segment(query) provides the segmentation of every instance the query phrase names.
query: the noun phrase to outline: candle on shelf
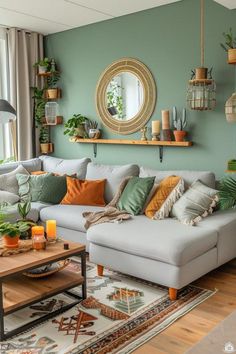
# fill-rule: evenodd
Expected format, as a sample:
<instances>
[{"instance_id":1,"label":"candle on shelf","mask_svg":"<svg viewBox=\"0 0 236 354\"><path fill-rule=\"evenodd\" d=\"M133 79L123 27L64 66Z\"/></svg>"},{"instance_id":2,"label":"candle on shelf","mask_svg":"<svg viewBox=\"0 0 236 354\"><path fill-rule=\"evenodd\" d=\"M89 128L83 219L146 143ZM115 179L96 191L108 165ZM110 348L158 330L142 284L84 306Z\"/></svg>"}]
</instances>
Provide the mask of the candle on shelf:
<instances>
[{"instance_id":1,"label":"candle on shelf","mask_svg":"<svg viewBox=\"0 0 236 354\"><path fill-rule=\"evenodd\" d=\"M163 130L168 129L170 129L170 123L169 114L169 110L163 110L161 111L162 115L162 128Z\"/></svg>"},{"instance_id":2,"label":"candle on shelf","mask_svg":"<svg viewBox=\"0 0 236 354\"><path fill-rule=\"evenodd\" d=\"M160 121L158 120L154 120L156 121L152 121L152 134L159 135L160 133Z\"/></svg>"},{"instance_id":3,"label":"candle on shelf","mask_svg":"<svg viewBox=\"0 0 236 354\"><path fill-rule=\"evenodd\" d=\"M56 240L57 235L56 230L56 220L47 220L46 223L46 228L47 240L50 242L55 242Z\"/></svg>"}]
</instances>

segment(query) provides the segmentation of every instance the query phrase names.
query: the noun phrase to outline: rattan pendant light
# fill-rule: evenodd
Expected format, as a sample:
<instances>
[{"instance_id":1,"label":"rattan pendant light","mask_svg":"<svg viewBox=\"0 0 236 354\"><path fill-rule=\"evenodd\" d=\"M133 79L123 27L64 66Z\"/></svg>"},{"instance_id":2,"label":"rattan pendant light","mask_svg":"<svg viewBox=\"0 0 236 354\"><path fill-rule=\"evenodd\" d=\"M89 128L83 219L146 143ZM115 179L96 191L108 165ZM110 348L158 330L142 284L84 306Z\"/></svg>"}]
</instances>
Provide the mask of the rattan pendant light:
<instances>
[{"instance_id":1,"label":"rattan pendant light","mask_svg":"<svg viewBox=\"0 0 236 354\"><path fill-rule=\"evenodd\" d=\"M212 78L212 69L210 70L204 67L204 57L205 51L204 44L205 40L204 35L204 0L201 0L201 40L200 44L201 52L201 66L192 71L192 76L189 82L188 86L187 97L188 107L192 110L197 110L201 111L208 110L214 110L216 103L216 86L215 82Z\"/></svg>"}]
</instances>

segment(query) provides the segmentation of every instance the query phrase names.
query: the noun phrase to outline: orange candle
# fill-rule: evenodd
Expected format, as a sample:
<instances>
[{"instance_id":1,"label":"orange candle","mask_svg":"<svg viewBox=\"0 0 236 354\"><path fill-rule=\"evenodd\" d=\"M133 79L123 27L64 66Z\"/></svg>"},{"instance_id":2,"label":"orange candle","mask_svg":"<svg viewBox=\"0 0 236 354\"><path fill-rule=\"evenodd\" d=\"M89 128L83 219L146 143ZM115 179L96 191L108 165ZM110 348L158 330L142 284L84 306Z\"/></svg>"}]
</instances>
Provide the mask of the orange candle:
<instances>
[{"instance_id":1,"label":"orange candle","mask_svg":"<svg viewBox=\"0 0 236 354\"><path fill-rule=\"evenodd\" d=\"M31 229L31 234L32 238L37 235L38 237L38 235L40 236L44 236L44 227L42 226L33 226Z\"/></svg>"},{"instance_id":2,"label":"orange candle","mask_svg":"<svg viewBox=\"0 0 236 354\"><path fill-rule=\"evenodd\" d=\"M46 223L46 228L47 238L52 240L54 239L55 241L56 237L56 220L47 220Z\"/></svg>"}]
</instances>

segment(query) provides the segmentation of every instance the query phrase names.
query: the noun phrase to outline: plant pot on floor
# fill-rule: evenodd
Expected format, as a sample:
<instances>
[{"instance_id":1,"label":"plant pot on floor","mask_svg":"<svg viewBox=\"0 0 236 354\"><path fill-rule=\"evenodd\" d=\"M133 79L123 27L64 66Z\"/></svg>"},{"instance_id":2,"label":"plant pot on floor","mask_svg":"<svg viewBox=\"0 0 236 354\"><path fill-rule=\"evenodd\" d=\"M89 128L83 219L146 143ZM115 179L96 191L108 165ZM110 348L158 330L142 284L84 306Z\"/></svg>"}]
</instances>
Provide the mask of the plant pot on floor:
<instances>
[{"instance_id":1,"label":"plant pot on floor","mask_svg":"<svg viewBox=\"0 0 236 354\"><path fill-rule=\"evenodd\" d=\"M53 88L51 89L47 89L46 92L46 98L51 99L57 99L59 94L58 93L58 88Z\"/></svg>"},{"instance_id":2,"label":"plant pot on floor","mask_svg":"<svg viewBox=\"0 0 236 354\"><path fill-rule=\"evenodd\" d=\"M228 52L228 63L231 64L235 64L236 62L236 48L232 49L229 49Z\"/></svg>"},{"instance_id":3,"label":"plant pot on floor","mask_svg":"<svg viewBox=\"0 0 236 354\"><path fill-rule=\"evenodd\" d=\"M18 248L19 246L19 235L17 235L13 237L11 237L7 235L3 235L3 239L4 247L9 248Z\"/></svg>"},{"instance_id":4,"label":"plant pot on floor","mask_svg":"<svg viewBox=\"0 0 236 354\"><path fill-rule=\"evenodd\" d=\"M175 141L178 142L183 142L185 137L187 134L187 132L186 131L174 130L173 134L174 132Z\"/></svg>"}]
</instances>

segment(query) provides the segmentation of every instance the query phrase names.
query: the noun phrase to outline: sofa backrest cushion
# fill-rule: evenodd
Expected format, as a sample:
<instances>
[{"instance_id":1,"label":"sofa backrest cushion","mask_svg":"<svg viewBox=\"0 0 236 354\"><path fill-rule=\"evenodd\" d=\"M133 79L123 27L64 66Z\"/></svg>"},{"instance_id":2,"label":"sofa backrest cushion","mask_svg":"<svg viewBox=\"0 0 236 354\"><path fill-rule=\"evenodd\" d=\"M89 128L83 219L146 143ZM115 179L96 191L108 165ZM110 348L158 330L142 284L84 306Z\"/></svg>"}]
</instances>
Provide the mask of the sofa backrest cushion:
<instances>
[{"instance_id":1,"label":"sofa backrest cushion","mask_svg":"<svg viewBox=\"0 0 236 354\"><path fill-rule=\"evenodd\" d=\"M91 180L106 179L105 196L105 200L107 204L113 199L116 192L123 178L130 176L139 176L139 167L136 165L124 165L120 166L114 165L107 165L97 164L92 162L88 164L87 170L86 179Z\"/></svg>"},{"instance_id":2,"label":"sofa backrest cushion","mask_svg":"<svg viewBox=\"0 0 236 354\"><path fill-rule=\"evenodd\" d=\"M92 161L88 158L76 159L64 159L48 156L39 156L40 160L42 160L42 169L47 172L53 173L64 174L73 175L71 174L76 174L79 179L85 179L88 162Z\"/></svg>"},{"instance_id":3,"label":"sofa backrest cushion","mask_svg":"<svg viewBox=\"0 0 236 354\"><path fill-rule=\"evenodd\" d=\"M22 165L29 173L35 171L41 170L42 162L39 158L33 158L35 159L25 160L27 161L22 161L7 163L0 165L0 175L8 173L14 170L20 165Z\"/></svg>"},{"instance_id":4,"label":"sofa backrest cushion","mask_svg":"<svg viewBox=\"0 0 236 354\"><path fill-rule=\"evenodd\" d=\"M140 177L148 177L155 176L156 178L155 182L158 183L166 177L169 176L174 175L179 176L183 178L185 183L185 188L188 188L191 184L197 180L199 180L207 186L211 188L215 188L216 182L214 173L213 173L209 171L180 171L176 170L172 171L161 171L149 169L144 167L140 167Z\"/></svg>"}]
</instances>

